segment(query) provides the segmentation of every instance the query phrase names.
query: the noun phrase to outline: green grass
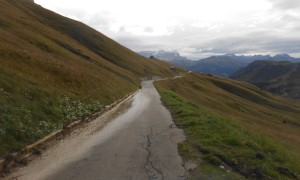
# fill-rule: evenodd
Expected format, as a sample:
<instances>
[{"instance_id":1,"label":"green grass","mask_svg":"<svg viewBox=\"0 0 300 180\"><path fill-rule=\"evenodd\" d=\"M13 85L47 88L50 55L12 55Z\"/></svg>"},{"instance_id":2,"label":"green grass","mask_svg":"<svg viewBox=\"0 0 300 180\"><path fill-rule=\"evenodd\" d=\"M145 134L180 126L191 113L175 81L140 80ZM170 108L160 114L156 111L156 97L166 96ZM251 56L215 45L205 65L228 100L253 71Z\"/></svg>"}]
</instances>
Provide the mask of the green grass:
<instances>
[{"instance_id":1,"label":"green grass","mask_svg":"<svg viewBox=\"0 0 300 180\"><path fill-rule=\"evenodd\" d=\"M234 174L239 174L248 179L252 173L257 169L267 177L278 179L288 179L288 177L279 173L278 167L285 167L295 174L300 172L300 158L299 153L283 146L272 139L262 134L250 131L242 127L230 118L211 111L195 102L187 100L176 93L165 89L159 88L162 100L169 109L178 127L183 129L188 139L178 146L179 151L185 160L192 160L200 162L199 167L197 172L192 173L193 177L209 177L213 179L238 179L242 177L225 171L218 167L223 164L228 170L236 172ZM265 157L262 159L256 158L257 153L262 153Z\"/></svg>"}]
</instances>

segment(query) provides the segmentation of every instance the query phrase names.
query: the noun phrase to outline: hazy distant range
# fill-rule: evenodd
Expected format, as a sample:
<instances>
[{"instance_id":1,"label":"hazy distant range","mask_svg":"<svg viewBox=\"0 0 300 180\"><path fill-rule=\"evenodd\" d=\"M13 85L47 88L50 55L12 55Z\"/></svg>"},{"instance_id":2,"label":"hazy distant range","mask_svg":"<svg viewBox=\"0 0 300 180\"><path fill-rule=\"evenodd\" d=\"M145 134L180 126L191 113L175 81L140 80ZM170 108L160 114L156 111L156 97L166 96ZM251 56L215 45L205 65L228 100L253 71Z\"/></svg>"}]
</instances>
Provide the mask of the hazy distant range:
<instances>
[{"instance_id":1,"label":"hazy distant range","mask_svg":"<svg viewBox=\"0 0 300 180\"><path fill-rule=\"evenodd\" d=\"M254 61L259 60L281 61L300 62L300 58L296 58L292 57L287 54L279 54L274 56L266 55L259 55L247 56L241 55L241 56L233 54L227 54L219 56L212 56L207 58L196 60L191 60L185 57L181 56L178 52L174 51L168 51L161 50L157 51L145 51L137 52L141 55L148 58L152 56L154 58L167 61L175 65L180 66L192 71L196 71L204 73L212 74L225 77L229 77L234 73L241 68L245 67Z\"/></svg>"}]
</instances>

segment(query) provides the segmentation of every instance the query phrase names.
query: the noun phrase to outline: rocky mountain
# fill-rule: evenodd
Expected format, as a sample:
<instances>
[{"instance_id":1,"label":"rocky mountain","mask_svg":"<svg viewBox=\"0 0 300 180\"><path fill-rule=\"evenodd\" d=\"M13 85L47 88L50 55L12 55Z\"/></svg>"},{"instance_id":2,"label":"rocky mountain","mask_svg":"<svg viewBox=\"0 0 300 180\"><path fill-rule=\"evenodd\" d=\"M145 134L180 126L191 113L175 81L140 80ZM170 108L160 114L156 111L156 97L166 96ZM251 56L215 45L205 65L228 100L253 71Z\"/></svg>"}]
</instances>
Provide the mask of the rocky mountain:
<instances>
[{"instance_id":1,"label":"rocky mountain","mask_svg":"<svg viewBox=\"0 0 300 180\"><path fill-rule=\"evenodd\" d=\"M237 80L245 81L253 84L263 89L282 96L291 98L300 99L300 63L291 62L285 61L255 61L246 67L239 70L230 77Z\"/></svg>"},{"instance_id":2,"label":"rocky mountain","mask_svg":"<svg viewBox=\"0 0 300 180\"><path fill-rule=\"evenodd\" d=\"M145 57L148 57L153 56L158 59L169 61L176 61L180 60L185 61L190 59L187 58L182 56L176 51L168 51L160 50L158 51L145 51L137 52L141 55Z\"/></svg>"},{"instance_id":3,"label":"rocky mountain","mask_svg":"<svg viewBox=\"0 0 300 180\"><path fill-rule=\"evenodd\" d=\"M274 56L271 58L275 61L285 61L296 62L300 62L300 58L296 58L292 57L287 54L279 54Z\"/></svg>"},{"instance_id":4,"label":"rocky mountain","mask_svg":"<svg viewBox=\"0 0 300 180\"><path fill-rule=\"evenodd\" d=\"M220 76L227 77L231 75L239 69L248 65L252 62L258 60L264 60L283 61L300 62L300 58L294 58L286 54L280 54L275 56L265 55L259 55L247 56L243 55L227 54L220 56L213 56L195 61L190 60L187 58L182 56L177 52L171 52L160 50L162 51L145 51L138 53L146 57L153 56L158 59L165 60L178 66L184 67L189 70L196 71L204 73L212 74Z\"/></svg>"}]
</instances>

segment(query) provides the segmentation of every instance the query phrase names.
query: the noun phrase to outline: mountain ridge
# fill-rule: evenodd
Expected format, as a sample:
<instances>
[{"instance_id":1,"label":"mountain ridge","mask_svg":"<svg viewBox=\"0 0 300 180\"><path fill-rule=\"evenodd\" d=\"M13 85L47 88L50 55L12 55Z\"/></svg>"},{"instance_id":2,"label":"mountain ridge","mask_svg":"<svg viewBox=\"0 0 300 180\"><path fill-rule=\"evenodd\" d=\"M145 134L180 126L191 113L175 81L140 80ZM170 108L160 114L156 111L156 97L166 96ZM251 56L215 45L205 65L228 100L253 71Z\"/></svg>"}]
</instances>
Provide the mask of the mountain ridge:
<instances>
[{"instance_id":1,"label":"mountain ridge","mask_svg":"<svg viewBox=\"0 0 300 180\"><path fill-rule=\"evenodd\" d=\"M146 57L154 56L155 58L163 60L185 68L189 70L212 74L225 77L229 77L231 75L240 68L245 67L252 62L256 60L266 60L281 61L285 61L300 62L300 58L296 58L292 57L287 54L279 54L274 56L266 55L254 55L250 56L230 54L226 54L218 56L212 56L198 60L191 60L186 57L182 56L176 51L172 52L173 51L165 51L162 50L158 51L143 51L138 53Z\"/></svg>"}]
</instances>

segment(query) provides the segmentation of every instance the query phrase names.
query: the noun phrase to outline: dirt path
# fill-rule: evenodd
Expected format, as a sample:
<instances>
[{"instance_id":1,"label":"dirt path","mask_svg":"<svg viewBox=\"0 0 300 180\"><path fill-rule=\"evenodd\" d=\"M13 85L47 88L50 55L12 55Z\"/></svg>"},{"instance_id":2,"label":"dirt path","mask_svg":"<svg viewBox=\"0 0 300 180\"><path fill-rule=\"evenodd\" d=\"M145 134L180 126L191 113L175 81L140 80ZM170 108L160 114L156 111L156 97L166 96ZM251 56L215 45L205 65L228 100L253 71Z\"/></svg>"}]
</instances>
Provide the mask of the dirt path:
<instances>
[{"instance_id":1,"label":"dirt path","mask_svg":"<svg viewBox=\"0 0 300 180\"><path fill-rule=\"evenodd\" d=\"M176 128L172 121L170 113L161 103L159 95L153 85L151 80L142 82L142 90L133 97L132 101L127 102L82 128L74 132L73 135L58 143L41 155L40 159L36 159L27 166L10 175L7 179L16 177L19 179L62 179L66 180L71 179L110 179L108 180L118 179L186 179L186 174L182 165L182 161L177 151L177 143L185 139L182 131Z\"/></svg>"}]
</instances>

